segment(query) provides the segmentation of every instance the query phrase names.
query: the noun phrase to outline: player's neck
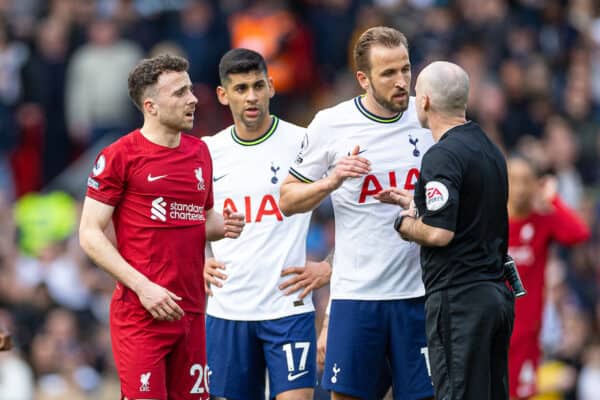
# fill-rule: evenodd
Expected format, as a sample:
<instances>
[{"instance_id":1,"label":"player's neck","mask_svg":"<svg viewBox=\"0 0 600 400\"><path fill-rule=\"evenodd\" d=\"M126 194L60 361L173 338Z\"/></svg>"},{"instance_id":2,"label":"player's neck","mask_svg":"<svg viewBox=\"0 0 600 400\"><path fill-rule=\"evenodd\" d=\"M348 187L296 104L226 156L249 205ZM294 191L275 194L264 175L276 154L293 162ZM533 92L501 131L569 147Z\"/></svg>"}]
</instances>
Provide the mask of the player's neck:
<instances>
[{"instance_id":1,"label":"player's neck","mask_svg":"<svg viewBox=\"0 0 600 400\"><path fill-rule=\"evenodd\" d=\"M377 102L373 96L367 93L361 98L361 102L364 107L368 111L373 114L379 117L388 118L392 118L398 115L399 112L392 111L384 107Z\"/></svg>"},{"instance_id":2,"label":"player's neck","mask_svg":"<svg viewBox=\"0 0 600 400\"><path fill-rule=\"evenodd\" d=\"M181 138L181 133L172 129L168 128L161 124L155 124L150 121L145 121L144 124L140 130L141 134L149 141L158 145L170 148L174 148L179 146Z\"/></svg>"},{"instance_id":3,"label":"player's neck","mask_svg":"<svg viewBox=\"0 0 600 400\"><path fill-rule=\"evenodd\" d=\"M430 129L432 133L433 138L435 142L438 142L446 132L455 127L465 124L466 120L465 116L445 116L439 115L437 116L433 116L429 118L428 123Z\"/></svg>"},{"instance_id":4,"label":"player's neck","mask_svg":"<svg viewBox=\"0 0 600 400\"><path fill-rule=\"evenodd\" d=\"M507 206L509 218L515 220L519 220L527 218L530 214L531 214L532 210L531 208L519 208L513 205L509 202Z\"/></svg>"},{"instance_id":5,"label":"player's neck","mask_svg":"<svg viewBox=\"0 0 600 400\"><path fill-rule=\"evenodd\" d=\"M245 141L252 141L259 138L267 132L271 126L273 118L270 114L260 122L256 127L249 127L245 125L245 124L238 120L234 121L236 135L241 139Z\"/></svg>"}]
</instances>

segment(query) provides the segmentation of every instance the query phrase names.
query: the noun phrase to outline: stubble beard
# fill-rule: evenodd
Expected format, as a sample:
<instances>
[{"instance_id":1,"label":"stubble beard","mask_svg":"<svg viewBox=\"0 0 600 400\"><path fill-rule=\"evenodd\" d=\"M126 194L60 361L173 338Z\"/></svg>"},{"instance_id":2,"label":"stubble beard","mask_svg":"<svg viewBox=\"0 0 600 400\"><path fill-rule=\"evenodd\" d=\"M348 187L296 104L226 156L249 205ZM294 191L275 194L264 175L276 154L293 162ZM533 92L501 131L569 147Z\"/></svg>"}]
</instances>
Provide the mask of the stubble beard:
<instances>
[{"instance_id":1,"label":"stubble beard","mask_svg":"<svg viewBox=\"0 0 600 400\"><path fill-rule=\"evenodd\" d=\"M402 104L397 104L381 95L375 88L371 83L373 97L378 104L387 110L394 113L400 113L405 111L408 107L408 103L409 95L406 96L407 101Z\"/></svg>"},{"instance_id":2,"label":"stubble beard","mask_svg":"<svg viewBox=\"0 0 600 400\"><path fill-rule=\"evenodd\" d=\"M180 132L183 131L189 131L193 129L193 121L189 121L189 122L185 120L185 115L180 119L174 118L161 121L161 124L174 131Z\"/></svg>"}]
</instances>

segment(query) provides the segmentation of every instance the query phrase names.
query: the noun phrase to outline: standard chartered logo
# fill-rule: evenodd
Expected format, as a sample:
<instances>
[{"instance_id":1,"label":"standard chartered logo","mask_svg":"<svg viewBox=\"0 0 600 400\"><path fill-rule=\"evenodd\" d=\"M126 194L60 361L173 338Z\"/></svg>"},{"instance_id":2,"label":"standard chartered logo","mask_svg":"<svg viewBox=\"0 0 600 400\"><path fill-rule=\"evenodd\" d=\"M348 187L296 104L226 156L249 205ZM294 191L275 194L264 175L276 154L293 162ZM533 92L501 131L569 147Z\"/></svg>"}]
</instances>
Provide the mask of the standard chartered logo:
<instances>
[{"instance_id":1,"label":"standard chartered logo","mask_svg":"<svg viewBox=\"0 0 600 400\"><path fill-rule=\"evenodd\" d=\"M203 206L192 204L173 202L168 203L163 197L158 197L152 201L151 212L151 219L166 222L168 214L170 219L174 220L191 221L204 221L204 210Z\"/></svg>"},{"instance_id":2,"label":"standard chartered logo","mask_svg":"<svg viewBox=\"0 0 600 400\"><path fill-rule=\"evenodd\" d=\"M164 222L166 222L166 214L167 212L165 207L167 203L165 202L163 197L158 197L152 201L151 214L151 218L154 220L160 220Z\"/></svg>"}]
</instances>

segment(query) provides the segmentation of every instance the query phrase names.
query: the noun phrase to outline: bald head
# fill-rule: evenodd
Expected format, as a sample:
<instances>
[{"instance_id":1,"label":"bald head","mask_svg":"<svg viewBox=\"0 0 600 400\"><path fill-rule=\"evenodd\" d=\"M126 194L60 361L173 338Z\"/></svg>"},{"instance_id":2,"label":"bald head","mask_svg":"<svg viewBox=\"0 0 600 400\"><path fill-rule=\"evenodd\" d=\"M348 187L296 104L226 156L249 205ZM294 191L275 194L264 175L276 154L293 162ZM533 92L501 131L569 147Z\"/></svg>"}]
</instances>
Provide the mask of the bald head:
<instances>
[{"instance_id":1,"label":"bald head","mask_svg":"<svg viewBox=\"0 0 600 400\"><path fill-rule=\"evenodd\" d=\"M423 69L417 78L416 87L417 95L423 95L428 97L432 111L445 114L449 116L463 115L466 110L469 90L469 78L466 71L459 66L450 62L438 61L430 64Z\"/></svg>"}]
</instances>

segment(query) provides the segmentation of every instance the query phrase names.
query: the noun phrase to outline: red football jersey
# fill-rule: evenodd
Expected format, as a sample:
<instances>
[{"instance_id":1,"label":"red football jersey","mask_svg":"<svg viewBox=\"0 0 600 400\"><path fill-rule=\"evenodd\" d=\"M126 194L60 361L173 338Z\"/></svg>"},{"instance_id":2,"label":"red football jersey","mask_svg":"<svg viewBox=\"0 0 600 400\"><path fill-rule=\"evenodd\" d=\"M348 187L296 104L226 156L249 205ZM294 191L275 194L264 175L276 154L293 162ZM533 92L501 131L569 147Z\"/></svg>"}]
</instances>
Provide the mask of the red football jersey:
<instances>
[{"instance_id":1,"label":"red football jersey","mask_svg":"<svg viewBox=\"0 0 600 400\"><path fill-rule=\"evenodd\" d=\"M509 253L514 259L523 282L528 294L515 302L515 321L513 335L513 340L523 334L540 331L542 316L544 296L545 270L547 260L549 243L554 240L565 245L572 245L587 240L590 234L589 230L585 223L557 197L552 202L554 210L547 214L532 213L527 218L519 220L509 219Z\"/></svg>"},{"instance_id":2,"label":"red football jersey","mask_svg":"<svg viewBox=\"0 0 600 400\"><path fill-rule=\"evenodd\" d=\"M557 198L552 202L554 210L548 214L531 213L526 219L509 219L509 253L514 259L528 294L516 300L515 305L515 322L509 350L509 385L511 398L528 398L536 394L536 371L541 354L539 346L539 336L541 328L544 299L545 269L547 261L549 244L554 240L565 245L571 245L586 240L589 236L589 230L583 221Z\"/></svg>"},{"instance_id":3,"label":"red football jersey","mask_svg":"<svg viewBox=\"0 0 600 400\"><path fill-rule=\"evenodd\" d=\"M206 238L205 223L206 211L213 207L212 177L212 164L209 152L204 142L190 135L182 134L179 146L175 148L164 147L151 142L144 137L139 130L135 130L104 149L99 155L88 181L87 196L114 207L113 221L116 233L118 250L125 260L155 283L165 287L182 298L180 305L185 311L204 313L205 307L205 296L203 280L204 248ZM142 305L134 292L118 282L113 296Z\"/></svg>"}]
</instances>

